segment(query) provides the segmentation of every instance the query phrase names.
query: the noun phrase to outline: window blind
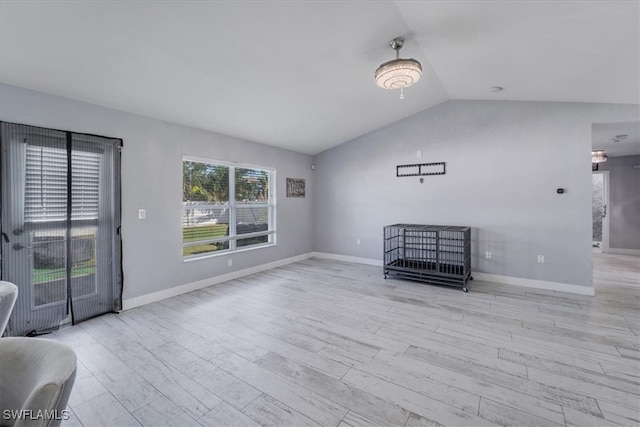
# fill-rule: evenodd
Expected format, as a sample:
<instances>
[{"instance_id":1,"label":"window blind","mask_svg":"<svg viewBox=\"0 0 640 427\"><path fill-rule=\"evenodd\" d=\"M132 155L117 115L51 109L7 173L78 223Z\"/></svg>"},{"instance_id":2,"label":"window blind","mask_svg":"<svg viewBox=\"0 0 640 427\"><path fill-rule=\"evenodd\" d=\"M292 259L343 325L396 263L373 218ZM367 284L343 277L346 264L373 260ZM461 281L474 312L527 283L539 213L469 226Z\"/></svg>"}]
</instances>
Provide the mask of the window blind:
<instances>
[{"instance_id":1,"label":"window blind","mask_svg":"<svg viewBox=\"0 0 640 427\"><path fill-rule=\"evenodd\" d=\"M26 145L26 169L24 201L24 222L65 221L67 213L67 156L66 149L33 145ZM72 220L94 220L98 218L100 194L100 154L94 152L72 151Z\"/></svg>"}]
</instances>

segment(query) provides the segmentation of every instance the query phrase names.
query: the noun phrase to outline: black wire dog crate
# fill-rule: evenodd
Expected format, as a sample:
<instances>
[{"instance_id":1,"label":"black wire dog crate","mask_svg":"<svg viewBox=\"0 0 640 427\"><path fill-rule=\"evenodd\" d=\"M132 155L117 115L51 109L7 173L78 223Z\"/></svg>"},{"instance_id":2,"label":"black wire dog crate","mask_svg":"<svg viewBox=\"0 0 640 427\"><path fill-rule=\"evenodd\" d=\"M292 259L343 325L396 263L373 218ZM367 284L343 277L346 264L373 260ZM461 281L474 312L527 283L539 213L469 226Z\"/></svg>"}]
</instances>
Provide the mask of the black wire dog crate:
<instances>
[{"instance_id":1,"label":"black wire dog crate","mask_svg":"<svg viewBox=\"0 0 640 427\"><path fill-rule=\"evenodd\" d=\"M417 280L435 284L461 286L464 292L468 291L466 284L468 280L473 280L471 273L471 261L470 228L457 226L442 226L407 224L397 224L384 227L384 277L393 275L403 278Z\"/></svg>"}]
</instances>

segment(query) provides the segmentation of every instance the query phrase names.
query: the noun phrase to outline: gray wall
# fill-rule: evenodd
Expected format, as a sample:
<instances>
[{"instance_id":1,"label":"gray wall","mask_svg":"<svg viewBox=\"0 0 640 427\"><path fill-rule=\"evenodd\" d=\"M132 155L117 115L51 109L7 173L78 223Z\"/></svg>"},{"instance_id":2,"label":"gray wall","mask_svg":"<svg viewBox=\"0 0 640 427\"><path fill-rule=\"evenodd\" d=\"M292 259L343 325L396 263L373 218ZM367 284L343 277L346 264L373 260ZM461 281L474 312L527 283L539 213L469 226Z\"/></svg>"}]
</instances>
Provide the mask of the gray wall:
<instances>
[{"instance_id":1,"label":"gray wall","mask_svg":"<svg viewBox=\"0 0 640 427\"><path fill-rule=\"evenodd\" d=\"M610 157L607 162L599 164L599 171L609 171L609 184L610 198L609 202L610 240L610 248L640 250L640 169L632 167L640 164L640 156L635 156Z\"/></svg>"},{"instance_id":2,"label":"gray wall","mask_svg":"<svg viewBox=\"0 0 640 427\"><path fill-rule=\"evenodd\" d=\"M124 275L124 299L130 298L246 268L310 252L312 248L313 212L313 176L310 169L313 157L306 155L183 126L173 124L3 84L0 88L0 120L121 138L125 141L122 157L122 188ZM184 263L182 256L181 209L182 185L182 154L193 156L272 167L277 169L277 246L233 254L233 267L227 267L227 255ZM286 198L285 180L288 177L307 179L307 197L303 199ZM147 210L147 219L138 221L136 214L141 207Z\"/></svg>"},{"instance_id":3,"label":"gray wall","mask_svg":"<svg viewBox=\"0 0 640 427\"><path fill-rule=\"evenodd\" d=\"M592 286L591 211L591 123L638 120L638 106L598 104L490 101L450 101L316 155L315 249L319 251L382 260L382 229L384 225L402 222L428 224L467 225L473 227L473 269L486 273L587 286ZM447 174L442 176L426 176L422 185L417 178L396 178L396 164L447 162ZM537 264L537 254L545 255L545 264ZM485 260L484 253L492 251L492 260ZM564 195L557 195L556 188L566 188ZM416 150L423 150L423 158L417 159Z\"/></svg>"}]
</instances>

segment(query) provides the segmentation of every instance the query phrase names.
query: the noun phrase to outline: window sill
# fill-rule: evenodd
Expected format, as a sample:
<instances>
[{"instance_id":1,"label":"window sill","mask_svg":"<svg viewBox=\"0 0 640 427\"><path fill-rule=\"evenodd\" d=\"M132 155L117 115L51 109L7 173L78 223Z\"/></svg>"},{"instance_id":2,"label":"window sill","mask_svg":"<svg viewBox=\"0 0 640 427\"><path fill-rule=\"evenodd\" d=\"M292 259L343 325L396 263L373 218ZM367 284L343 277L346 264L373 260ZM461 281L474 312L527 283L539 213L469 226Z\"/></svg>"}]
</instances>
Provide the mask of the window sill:
<instances>
[{"instance_id":1,"label":"window sill","mask_svg":"<svg viewBox=\"0 0 640 427\"><path fill-rule=\"evenodd\" d=\"M202 255L198 255L191 257L187 258L183 258L183 262L185 263L224 256L230 256L239 253L274 247L278 245L275 243L268 243L268 244L243 248L232 251L228 250L224 251L218 251Z\"/></svg>"}]
</instances>

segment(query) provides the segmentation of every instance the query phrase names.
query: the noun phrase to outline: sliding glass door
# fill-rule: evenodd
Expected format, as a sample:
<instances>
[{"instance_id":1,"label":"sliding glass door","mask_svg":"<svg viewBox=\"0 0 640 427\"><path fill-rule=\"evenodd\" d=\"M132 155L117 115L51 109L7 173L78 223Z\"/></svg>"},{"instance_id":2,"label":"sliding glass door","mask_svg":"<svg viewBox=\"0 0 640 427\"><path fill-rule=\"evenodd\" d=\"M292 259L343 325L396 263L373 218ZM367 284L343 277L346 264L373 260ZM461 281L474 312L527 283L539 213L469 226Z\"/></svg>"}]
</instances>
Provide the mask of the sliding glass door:
<instances>
[{"instance_id":1,"label":"sliding glass door","mask_svg":"<svg viewBox=\"0 0 640 427\"><path fill-rule=\"evenodd\" d=\"M119 308L121 291L119 216L119 164L121 140L2 122L2 219L2 279L15 283L19 288L19 295L8 329L10 335L38 333L55 328L65 321L78 322Z\"/></svg>"}]
</instances>

